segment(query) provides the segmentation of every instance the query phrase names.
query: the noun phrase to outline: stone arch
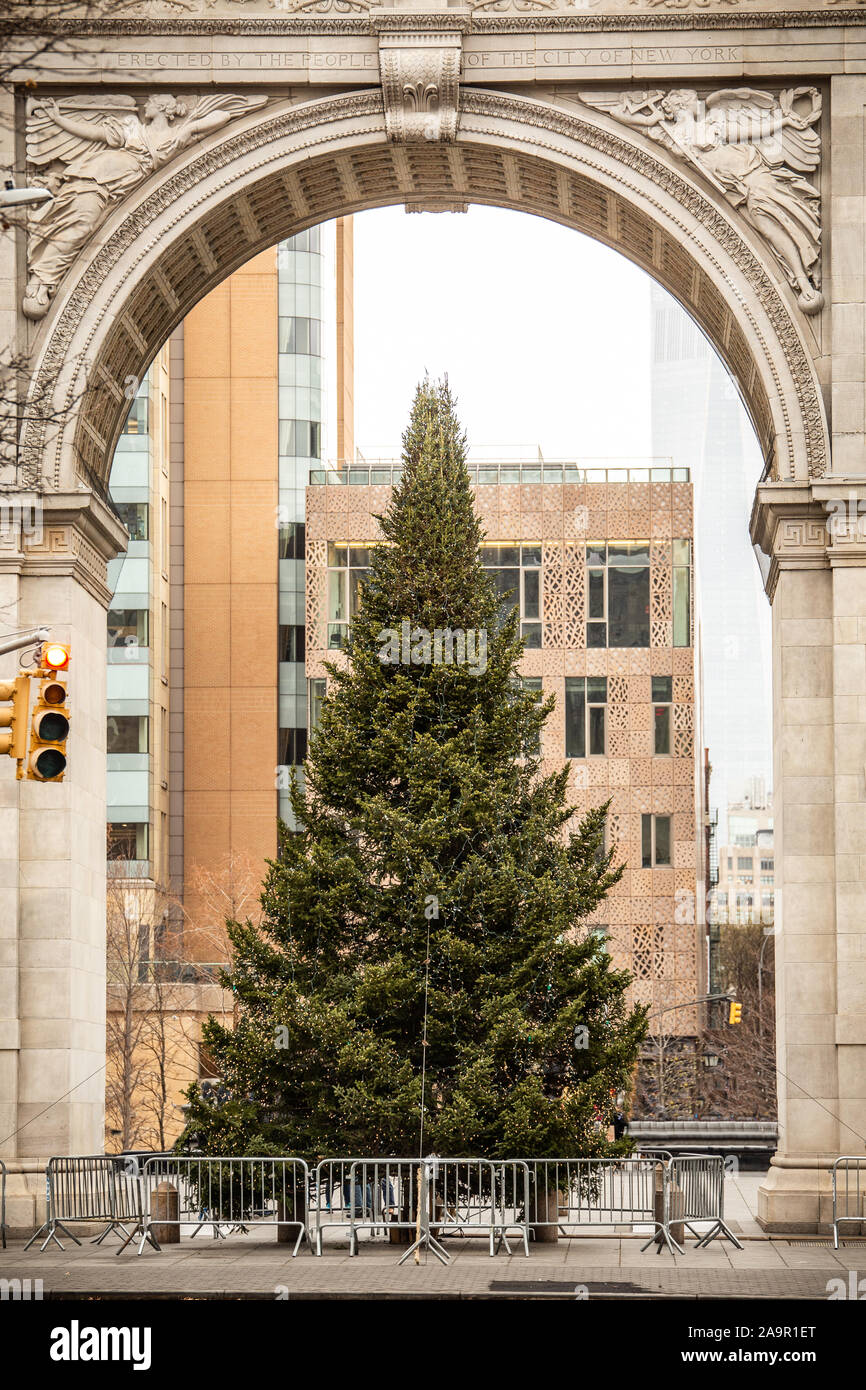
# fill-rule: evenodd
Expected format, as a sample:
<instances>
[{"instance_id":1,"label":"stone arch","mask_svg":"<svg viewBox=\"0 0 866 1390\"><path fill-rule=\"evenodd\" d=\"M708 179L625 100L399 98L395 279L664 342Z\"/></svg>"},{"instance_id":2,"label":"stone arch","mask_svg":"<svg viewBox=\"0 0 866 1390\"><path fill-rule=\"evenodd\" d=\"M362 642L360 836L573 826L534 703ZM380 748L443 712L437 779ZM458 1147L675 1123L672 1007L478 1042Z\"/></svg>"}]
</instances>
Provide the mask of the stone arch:
<instances>
[{"instance_id":1,"label":"stone arch","mask_svg":"<svg viewBox=\"0 0 866 1390\"><path fill-rule=\"evenodd\" d=\"M256 253L304 228L335 216L400 202L424 208L477 201L532 212L576 228L622 252L668 288L700 325L736 378L764 454L767 474L783 481L822 476L828 465L827 429L816 372L786 286L728 206L723 208L664 156L579 104L556 104L471 87L462 92L460 128L456 142L388 143L380 89L347 93L299 104L273 103L233 127L230 135L204 142L146 182L136 196L117 208L60 288L37 341L33 389L39 399L51 398L62 425L51 432L32 419L21 442L26 483L68 490L83 478L102 491L128 403L123 385L141 375L169 334L202 296ZM80 400L82 363L87 366L87 388Z\"/></svg>"}]
</instances>

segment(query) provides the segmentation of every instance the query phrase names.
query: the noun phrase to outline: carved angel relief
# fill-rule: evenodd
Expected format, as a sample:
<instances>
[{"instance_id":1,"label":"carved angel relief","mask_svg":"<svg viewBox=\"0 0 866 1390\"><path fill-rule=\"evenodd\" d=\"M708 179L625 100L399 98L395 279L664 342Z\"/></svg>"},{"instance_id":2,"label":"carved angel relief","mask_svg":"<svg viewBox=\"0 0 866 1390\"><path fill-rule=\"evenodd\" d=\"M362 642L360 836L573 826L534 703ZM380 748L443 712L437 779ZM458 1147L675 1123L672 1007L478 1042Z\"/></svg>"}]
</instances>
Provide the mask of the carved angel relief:
<instances>
[{"instance_id":1,"label":"carved angel relief","mask_svg":"<svg viewBox=\"0 0 866 1390\"><path fill-rule=\"evenodd\" d=\"M27 132L27 159L39 175L39 182L53 191L54 199L31 218L27 284L23 305L25 315L34 320L44 316L58 284L109 208L188 145L240 116L264 105L268 98L220 94L184 100L159 93L142 102L127 95L89 95L58 100L43 98L29 102Z\"/></svg>"},{"instance_id":2,"label":"carved angel relief","mask_svg":"<svg viewBox=\"0 0 866 1390\"><path fill-rule=\"evenodd\" d=\"M815 173L821 161L821 140L815 128L821 116L821 94L813 87L798 87L775 94L745 88L720 90L704 96L688 89L613 92L591 91L580 93L582 102L640 130L697 171L732 204L769 245L806 314L815 315L824 306L820 273L821 232L819 191L804 177Z\"/></svg>"}]
</instances>

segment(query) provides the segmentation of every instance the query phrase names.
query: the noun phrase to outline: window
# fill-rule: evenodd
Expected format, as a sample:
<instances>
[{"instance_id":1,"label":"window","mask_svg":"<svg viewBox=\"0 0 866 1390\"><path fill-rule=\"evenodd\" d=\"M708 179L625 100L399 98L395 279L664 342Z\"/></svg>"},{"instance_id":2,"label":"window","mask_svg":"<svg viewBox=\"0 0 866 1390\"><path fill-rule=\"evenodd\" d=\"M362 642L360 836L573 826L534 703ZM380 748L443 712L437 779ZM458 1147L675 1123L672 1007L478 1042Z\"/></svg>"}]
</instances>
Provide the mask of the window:
<instances>
[{"instance_id":1,"label":"window","mask_svg":"<svg viewBox=\"0 0 866 1390\"><path fill-rule=\"evenodd\" d=\"M166 498L161 498L161 556L162 572L164 576L168 576L169 564L169 536L168 513L168 506Z\"/></svg>"},{"instance_id":2,"label":"window","mask_svg":"<svg viewBox=\"0 0 866 1390\"><path fill-rule=\"evenodd\" d=\"M673 613L673 647L688 647L691 641L690 624L690 580L691 544L689 540L674 540L672 545L673 567L672 575Z\"/></svg>"},{"instance_id":3,"label":"window","mask_svg":"<svg viewBox=\"0 0 866 1390\"><path fill-rule=\"evenodd\" d=\"M107 617L107 635L109 647L137 646L148 648L149 616L148 608L138 609L109 609Z\"/></svg>"},{"instance_id":4,"label":"window","mask_svg":"<svg viewBox=\"0 0 866 1390\"><path fill-rule=\"evenodd\" d=\"M280 317L279 322L279 352L285 353L321 356L321 322L317 319L302 317Z\"/></svg>"},{"instance_id":5,"label":"window","mask_svg":"<svg viewBox=\"0 0 866 1390\"><path fill-rule=\"evenodd\" d=\"M542 693L542 677L521 677L520 682L521 688L527 691ZM527 741L526 750L527 756L536 757L541 754L541 733L540 728L532 739Z\"/></svg>"},{"instance_id":6,"label":"window","mask_svg":"<svg viewBox=\"0 0 866 1390\"><path fill-rule=\"evenodd\" d=\"M138 435L147 433L149 426L149 396L145 387L143 393L135 398L132 404L123 429L122 433L126 435Z\"/></svg>"},{"instance_id":7,"label":"window","mask_svg":"<svg viewBox=\"0 0 866 1390\"><path fill-rule=\"evenodd\" d=\"M733 858L730 856L728 856L727 861L727 868L729 873L731 873L733 869Z\"/></svg>"},{"instance_id":8,"label":"window","mask_svg":"<svg viewBox=\"0 0 866 1390\"><path fill-rule=\"evenodd\" d=\"M296 420L280 420L279 425L279 451L281 455L298 457L321 458L321 423L316 421Z\"/></svg>"},{"instance_id":9,"label":"window","mask_svg":"<svg viewBox=\"0 0 866 1390\"><path fill-rule=\"evenodd\" d=\"M606 719L607 677L582 677L565 679L565 755L569 758L585 758L588 749L590 756L606 754Z\"/></svg>"},{"instance_id":10,"label":"window","mask_svg":"<svg viewBox=\"0 0 866 1390\"><path fill-rule=\"evenodd\" d=\"M159 441L161 457L161 467L164 475L168 476L169 450L168 411L168 404L166 395L161 393L161 436Z\"/></svg>"},{"instance_id":11,"label":"window","mask_svg":"<svg viewBox=\"0 0 866 1390\"><path fill-rule=\"evenodd\" d=\"M326 680L322 678L312 678L309 682L309 730L311 734L319 727L322 705L326 697Z\"/></svg>"},{"instance_id":12,"label":"window","mask_svg":"<svg viewBox=\"0 0 866 1390\"><path fill-rule=\"evenodd\" d=\"M651 689L653 705L654 750L656 755L669 755L671 751L671 723L672 677L664 677L653 676Z\"/></svg>"},{"instance_id":13,"label":"window","mask_svg":"<svg viewBox=\"0 0 866 1390\"><path fill-rule=\"evenodd\" d=\"M167 605L163 602L161 606L162 642L162 670L161 674L163 679L167 679L169 669L170 647L170 630L169 626Z\"/></svg>"},{"instance_id":14,"label":"window","mask_svg":"<svg viewBox=\"0 0 866 1390\"><path fill-rule=\"evenodd\" d=\"M280 625L279 630L279 662L296 662L303 663L305 659L305 629L303 625Z\"/></svg>"},{"instance_id":15,"label":"window","mask_svg":"<svg viewBox=\"0 0 866 1390\"><path fill-rule=\"evenodd\" d=\"M149 537L149 510L147 502L117 502L113 504L119 518L126 527L131 541L147 541Z\"/></svg>"},{"instance_id":16,"label":"window","mask_svg":"<svg viewBox=\"0 0 866 1390\"><path fill-rule=\"evenodd\" d=\"M127 823L116 822L107 824L107 860L146 861L149 857L148 849L149 839L149 826L148 822Z\"/></svg>"},{"instance_id":17,"label":"window","mask_svg":"<svg viewBox=\"0 0 866 1390\"><path fill-rule=\"evenodd\" d=\"M299 728L280 728L279 733L279 750L278 761L280 766L298 766L305 760L307 752L307 730Z\"/></svg>"},{"instance_id":18,"label":"window","mask_svg":"<svg viewBox=\"0 0 866 1390\"><path fill-rule=\"evenodd\" d=\"M586 547L588 618L586 628L586 645L591 648L606 647L648 647L650 643L650 578L648 541L608 542L588 542Z\"/></svg>"},{"instance_id":19,"label":"window","mask_svg":"<svg viewBox=\"0 0 866 1390\"><path fill-rule=\"evenodd\" d=\"M500 612L503 617L514 607L519 605L520 631L527 649L539 649L542 645L541 606L541 545L486 545L481 547L481 563L492 580L500 601Z\"/></svg>"},{"instance_id":20,"label":"window","mask_svg":"<svg viewBox=\"0 0 866 1390\"><path fill-rule=\"evenodd\" d=\"M303 560L305 556L305 524L301 522L292 522L279 527L279 559L296 559Z\"/></svg>"},{"instance_id":21,"label":"window","mask_svg":"<svg viewBox=\"0 0 866 1390\"><path fill-rule=\"evenodd\" d=\"M149 752L149 718L145 715L107 715L107 753L112 754L137 754Z\"/></svg>"},{"instance_id":22,"label":"window","mask_svg":"<svg viewBox=\"0 0 866 1390\"><path fill-rule=\"evenodd\" d=\"M742 873L743 871L752 872L753 862L751 857L737 856L737 869L738 873Z\"/></svg>"},{"instance_id":23,"label":"window","mask_svg":"<svg viewBox=\"0 0 866 1390\"><path fill-rule=\"evenodd\" d=\"M671 816L664 815L643 814L641 818L642 858L642 867L647 868L654 867L671 866Z\"/></svg>"},{"instance_id":24,"label":"window","mask_svg":"<svg viewBox=\"0 0 866 1390\"><path fill-rule=\"evenodd\" d=\"M771 874L762 874L760 877L761 884L768 887L774 887L774 876Z\"/></svg>"},{"instance_id":25,"label":"window","mask_svg":"<svg viewBox=\"0 0 866 1390\"><path fill-rule=\"evenodd\" d=\"M760 867L762 871L774 871L774 858L762 858L760 862Z\"/></svg>"},{"instance_id":26,"label":"window","mask_svg":"<svg viewBox=\"0 0 866 1390\"><path fill-rule=\"evenodd\" d=\"M363 579L370 569L370 547L350 546L328 542L328 628L327 643L330 650L339 649L344 645L350 619L356 612L360 603Z\"/></svg>"}]
</instances>

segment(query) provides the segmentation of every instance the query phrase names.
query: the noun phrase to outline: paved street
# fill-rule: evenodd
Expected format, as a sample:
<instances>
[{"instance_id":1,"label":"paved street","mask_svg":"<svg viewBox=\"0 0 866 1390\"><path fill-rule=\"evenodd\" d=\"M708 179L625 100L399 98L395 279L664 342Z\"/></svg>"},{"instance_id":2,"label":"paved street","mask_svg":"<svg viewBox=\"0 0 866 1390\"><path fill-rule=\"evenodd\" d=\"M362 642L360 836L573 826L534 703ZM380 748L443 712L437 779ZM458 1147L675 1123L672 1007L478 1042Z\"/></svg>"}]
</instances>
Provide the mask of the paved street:
<instances>
[{"instance_id":1,"label":"paved street","mask_svg":"<svg viewBox=\"0 0 866 1390\"><path fill-rule=\"evenodd\" d=\"M512 1254L489 1259L484 1241L447 1240L453 1263L446 1269L430 1255L398 1267L400 1249L380 1241L363 1241L359 1257L350 1258L345 1242L330 1245L320 1260L304 1249L294 1261L287 1246L277 1245L272 1230L214 1241L207 1232L157 1253L148 1248L140 1258L130 1249L118 1258L115 1244L75 1246L64 1239L65 1252L52 1245L42 1255L36 1245L24 1254L22 1241L13 1241L0 1256L0 1278L42 1279L44 1296L189 1297L243 1299L404 1296L409 1297L528 1298L589 1298L784 1299L826 1299L829 1279L848 1280L848 1271L866 1271L866 1240L846 1242L835 1252L829 1239L771 1240L763 1236L754 1218L755 1194L762 1175L749 1173L726 1183L726 1217L745 1245L742 1251L718 1240L706 1250L695 1250L691 1241L683 1257L641 1251L642 1237L616 1232L603 1236L574 1236L553 1245L532 1245L529 1260L512 1240Z\"/></svg>"}]
</instances>

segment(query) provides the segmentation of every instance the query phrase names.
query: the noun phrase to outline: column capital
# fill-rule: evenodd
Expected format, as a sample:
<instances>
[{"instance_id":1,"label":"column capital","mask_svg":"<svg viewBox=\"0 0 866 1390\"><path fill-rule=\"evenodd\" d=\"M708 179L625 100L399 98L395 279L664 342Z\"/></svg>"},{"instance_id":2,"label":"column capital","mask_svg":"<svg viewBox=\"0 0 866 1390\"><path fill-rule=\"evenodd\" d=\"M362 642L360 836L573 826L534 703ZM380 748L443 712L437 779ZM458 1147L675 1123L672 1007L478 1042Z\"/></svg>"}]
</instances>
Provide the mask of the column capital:
<instances>
[{"instance_id":1,"label":"column capital","mask_svg":"<svg viewBox=\"0 0 866 1390\"><path fill-rule=\"evenodd\" d=\"M771 602L778 582L779 573L785 569L821 569L829 567L828 548L830 537L826 504L815 496L815 488L810 482L768 482L757 485L749 528L753 545L768 557L769 563L764 574L765 589Z\"/></svg>"},{"instance_id":2,"label":"column capital","mask_svg":"<svg viewBox=\"0 0 866 1390\"><path fill-rule=\"evenodd\" d=\"M859 567L866 566L866 477L860 478L823 480L813 488L813 496L823 504L827 514L827 529L831 543L828 556L832 568Z\"/></svg>"},{"instance_id":3,"label":"column capital","mask_svg":"<svg viewBox=\"0 0 866 1390\"><path fill-rule=\"evenodd\" d=\"M14 522L0 538L0 572L13 571L24 577L69 575L82 585L107 609L112 595L107 580L107 562L126 549L128 538L126 530L107 502L93 491L82 489L74 492L10 494L2 500Z\"/></svg>"}]
</instances>

